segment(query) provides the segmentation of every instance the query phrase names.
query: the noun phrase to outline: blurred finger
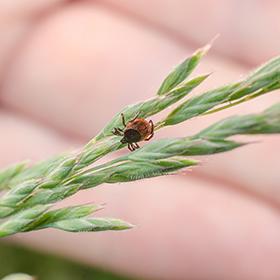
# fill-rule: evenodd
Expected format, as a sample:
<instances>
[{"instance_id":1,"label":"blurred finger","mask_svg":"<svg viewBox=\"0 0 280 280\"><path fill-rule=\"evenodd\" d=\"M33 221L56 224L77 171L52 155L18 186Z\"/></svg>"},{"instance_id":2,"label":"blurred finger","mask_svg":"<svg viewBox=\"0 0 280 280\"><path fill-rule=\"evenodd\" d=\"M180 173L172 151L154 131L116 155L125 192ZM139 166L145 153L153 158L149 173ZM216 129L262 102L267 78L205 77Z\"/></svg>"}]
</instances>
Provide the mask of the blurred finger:
<instances>
[{"instance_id":1,"label":"blurred finger","mask_svg":"<svg viewBox=\"0 0 280 280\"><path fill-rule=\"evenodd\" d=\"M139 21L153 26L162 32L171 35L173 39L185 44L191 43L196 46L203 44L219 33L221 35L218 41L215 45L215 50L222 54L250 65L255 65L262 62L268 58L279 54L280 42L274 35L280 33L280 22L278 14L280 7L279 1L271 0L267 1L219 0L212 1L196 0L155 1L141 0L135 1L123 0L119 1L107 0L102 0L112 8L117 8L122 13L135 18Z\"/></svg>"},{"instance_id":2,"label":"blurred finger","mask_svg":"<svg viewBox=\"0 0 280 280\"><path fill-rule=\"evenodd\" d=\"M190 51L178 45L164 36L135 23L101 7L90 4L76 4L55 14L43 23L18 60L11 69L3 88L2 99L4 103L57 129L84 138L90 138L118 111L124 106L137 100L149 97L156 91L158 85L170 68L187 55ZM224 180L259 193L279 202L278 196L274 196L278 189L279 173L277 167L279 163L279 145L271 146L271 143L277 143L279 137L275 136L261 144L243 148L238 152L233 152L219 156L208 164L209 168L205 168L200 171L219 179ZM229 114L256 112L261 111L278 100L278 93L274 93L225 112L202 118L198 118L173 128L167 129L157 134L156 137L175 135L182 136L189 135ZM218 85L237 79L245 72L243 68L215 57L210 57L200 66L200 72L219 71L199 88L199 92Z\"/></svg>"},{"instance_id":3,"label":"blurred finger","mask_svg":"<svg viewBox=\"0 0 280 280\"><path fill-rule=\"evenodd\" d=\"M8 70L9 66L14 60L18 52L21 53L21 48L26 40L28 40L30 34L34 28L36 28L37 24L35 24L38 19L38 15L41 14L46 13L55 7L59 4L66 2L63 0L11 0L7 1L0 1L0 19L1 17L0 25L0 37L1 41L0 50L0 81L2 81L3 77Z\"/></svg>"},{"instance_id":4,"label":"blurred finger","mask_svg":"<svg viewBox=\"0 0 280 280\"><path fill-rule=\"evenodd\" d=\"M0 158L0 163L1 167L5 167L10 164L14 164L16 162L30 160L33 162L45 159L60 153L64 150L69 150L74 148L76 144L68 139L64 139L62 136L51 130L43 127L36 123L16 116L10 112L0 110L0 130L5 133L1 133Z\"/></svg>"}]
</instances>

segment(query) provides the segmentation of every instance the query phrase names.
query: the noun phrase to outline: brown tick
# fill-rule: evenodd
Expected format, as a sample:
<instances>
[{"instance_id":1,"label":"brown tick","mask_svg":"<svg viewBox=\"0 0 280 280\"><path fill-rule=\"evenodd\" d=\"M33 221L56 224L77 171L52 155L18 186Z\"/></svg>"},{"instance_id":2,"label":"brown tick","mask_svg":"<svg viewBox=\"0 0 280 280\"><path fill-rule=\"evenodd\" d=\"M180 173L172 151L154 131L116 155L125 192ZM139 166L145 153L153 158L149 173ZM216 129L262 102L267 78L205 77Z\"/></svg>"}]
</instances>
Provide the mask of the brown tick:
<instances>
[{"instance_id":1,"label":"brown tick","mask_svg":"<svg viewBox=\"0 0 280 280\"><path fill-rule=\"evenodd\" d=\"M124 137L121 139L121 143L125 144L126 142L128 145L128 149L131 151L135 151L133 150L137 149L141 147L137 144L137 142L150 140L153 137L154 133L154 125L151 119L148 121L142 118L138 118L139 114L139 112L136 117L126 123L125 120L124 114L121 114L122 120L122 121L124 128L116 128L111 132L115 135Z\"/></svg>"}]
</instances>

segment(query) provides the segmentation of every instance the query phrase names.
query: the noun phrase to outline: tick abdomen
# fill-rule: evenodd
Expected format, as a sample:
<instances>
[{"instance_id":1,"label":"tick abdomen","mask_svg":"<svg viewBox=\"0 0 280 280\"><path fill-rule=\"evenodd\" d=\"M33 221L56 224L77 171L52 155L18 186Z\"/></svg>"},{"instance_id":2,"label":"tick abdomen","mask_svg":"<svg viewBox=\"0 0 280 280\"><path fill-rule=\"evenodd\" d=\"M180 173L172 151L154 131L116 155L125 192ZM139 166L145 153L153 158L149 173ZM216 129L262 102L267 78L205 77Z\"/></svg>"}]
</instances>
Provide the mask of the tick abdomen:
<instances>
[{"instance_id":1,"label":"tick abdomen","mask_svg":"<svg viewBox=\"0 0 280 280\"><path fill-rule=\"evenodd\" d=\"M126 129L133 129L139 132L142 137L141 136L141 141L143 136L144 137L150 133L150 127L149 122L144 119L140 118L138 119L137 119L127 123Z\"/></svg>"}]
</instances>

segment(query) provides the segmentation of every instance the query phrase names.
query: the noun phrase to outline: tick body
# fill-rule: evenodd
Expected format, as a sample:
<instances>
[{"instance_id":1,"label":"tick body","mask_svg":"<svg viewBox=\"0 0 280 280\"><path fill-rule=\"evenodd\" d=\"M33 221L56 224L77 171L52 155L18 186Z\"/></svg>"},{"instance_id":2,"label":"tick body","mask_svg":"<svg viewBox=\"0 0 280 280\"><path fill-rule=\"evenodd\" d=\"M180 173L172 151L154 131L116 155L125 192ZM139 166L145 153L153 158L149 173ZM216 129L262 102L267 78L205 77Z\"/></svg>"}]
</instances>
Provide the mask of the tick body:
<instances>
[{"instance_id":1,"label":"tick body","mask_svg":"<svg viewBox=\"0 0 280 280\"><path fill-rule=\"evenodd\" d=\"M121 143L125 144L126 143L128 144L128 148L130 151L134 151L136 149L140 148L138 144L138 142L143 141L147 141L151 139L153 137L154 133L154 126L152 120L148 121L142 118L138 118L139 114L138 112L138 114L135 118L131 120L126 123L125 119L124 114L121 114L122 118L122 121L124 128L114 128L113 132L112 133L119 136L122 136Z\"/></svg>"}]
</instances>

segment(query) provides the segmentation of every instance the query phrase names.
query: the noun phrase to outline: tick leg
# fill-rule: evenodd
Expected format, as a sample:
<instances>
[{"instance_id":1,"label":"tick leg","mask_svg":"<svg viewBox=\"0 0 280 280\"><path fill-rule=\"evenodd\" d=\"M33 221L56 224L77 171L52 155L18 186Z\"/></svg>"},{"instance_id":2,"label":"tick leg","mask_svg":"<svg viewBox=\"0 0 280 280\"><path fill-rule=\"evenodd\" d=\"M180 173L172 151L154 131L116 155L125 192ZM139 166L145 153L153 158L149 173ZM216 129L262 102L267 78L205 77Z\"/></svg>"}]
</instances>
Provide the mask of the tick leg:
<instances>
[{"instance_id":1,"label":"tick leg","mask_svg":"<svg viewBox=\"0 0 280 280\"><path fill-rule=\"evenodd\" d=\"M154 135L154 125L152 120L149 121L149 122L151 126L151 134L144 140L146 141L150 140Z\"/></svg>"},{"instance_id":2,"label":"tick leg","mask_svg":"<svg viewBox=\"0 0 280 280\"><path fill-rule=\"evenodd\" d=\"M114 135L121 136L123 135L122 130L121 130L118 128L114 128L114 130L112 132Z\"/></svg>"},{"instance_id":3,"label":"tick leg","mask_svg":"<svg viewBox=\"0 0 280 280\"><path fill-rule=\"evenodd\" d=\"M154 133L150 134L145 140L145 141L149 141L154 135Z\"/></svg>"},{"instance_id":4,"label":"tick leg","mask_svg":"<svg viewBox=\"0 0 280 280\"><path fill-rule=\"evenodd\" d=\"M154 133L151 133L145 140L145 141L149 141L154 135Z\"/></svg>"},{"instance_id":5,"label":"tick leg","mask_svg":"<svg viewBox=\"0 0 280 280\"><path fill-rule=\"evenodd\" d=\"M121 113L122 121L122 122L124 126L125 128L126 126L125 118L123 113Z\"/></svg>"},{"instance_id":6,"label":"tick leg","mask_svg":"<svg viewBox=\"0 0 280 280\"><path fill-rule=\"evenodd\" d=\"M129 143L128 145L128 149L131 151L134 151L134 146L133 148L132 144Z\"/></svg>"},{"instance_id":7,"label":"tick leg","mask_svg":"<svg viewBox=\"0 0 280 280\"><path fill-rule=\"evenodd\" d=\"M152 120L149 120L149 122L151 126L151 134L154 134L154 124Z\"/></svg>"},{"instance_id":8,"label":"tick leg","mask_svg":"<svg viewBox=\"0 0 280 280\"><path fill-rule=\"evenodd\" d=\"M139 143L134 143L134 145L135 149L139 149L141 147L137 144Z\"/></svg>"}]
</instances>

